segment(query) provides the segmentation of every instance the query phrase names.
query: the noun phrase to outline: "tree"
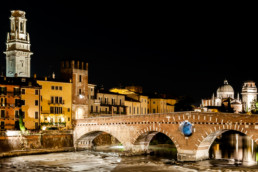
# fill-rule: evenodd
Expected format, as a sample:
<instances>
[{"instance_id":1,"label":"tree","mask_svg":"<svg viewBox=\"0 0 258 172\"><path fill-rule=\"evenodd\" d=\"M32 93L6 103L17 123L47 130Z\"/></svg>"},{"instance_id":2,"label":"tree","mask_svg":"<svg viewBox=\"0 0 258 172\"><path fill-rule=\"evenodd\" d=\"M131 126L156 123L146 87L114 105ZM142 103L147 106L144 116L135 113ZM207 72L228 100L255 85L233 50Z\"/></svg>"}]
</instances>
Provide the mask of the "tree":
<instances>
[{"instance_id":1,"label":"tree","mask_svg":"<svg viewBox=\"0 0 258 172\"><path fill-rule=\"evenodd\" d=\"M19 111L19 125L20 129L22 132L23 133L24 133L26 129L25 128L23 120L24 116L24 115L21 109Z\"/></svg>"}]
</instances>

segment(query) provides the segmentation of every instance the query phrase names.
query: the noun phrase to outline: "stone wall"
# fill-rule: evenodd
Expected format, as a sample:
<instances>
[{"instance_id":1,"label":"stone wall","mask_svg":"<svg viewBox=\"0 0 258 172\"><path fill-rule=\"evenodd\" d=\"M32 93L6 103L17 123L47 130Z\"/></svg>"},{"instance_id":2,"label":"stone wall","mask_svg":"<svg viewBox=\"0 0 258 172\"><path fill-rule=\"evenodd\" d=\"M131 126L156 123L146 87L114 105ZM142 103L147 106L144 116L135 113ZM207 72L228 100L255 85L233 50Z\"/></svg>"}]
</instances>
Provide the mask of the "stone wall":
<instances>
[{"instance_id":1,"label":"stone wall","mask_svg":"<svg viewBox=\"0 0 258 172\"><path fill-rule=\"evenodd\" d=\"M73 136L72 132L47 131L45 132L22 135L19 131L12 131L10 135L10 131L6 131L8 132L4 132L0 133L0 153L3 152L15 151L22 150L44 149L55 149L69 147L73 147Z\"/></svg>"}]
</instances>

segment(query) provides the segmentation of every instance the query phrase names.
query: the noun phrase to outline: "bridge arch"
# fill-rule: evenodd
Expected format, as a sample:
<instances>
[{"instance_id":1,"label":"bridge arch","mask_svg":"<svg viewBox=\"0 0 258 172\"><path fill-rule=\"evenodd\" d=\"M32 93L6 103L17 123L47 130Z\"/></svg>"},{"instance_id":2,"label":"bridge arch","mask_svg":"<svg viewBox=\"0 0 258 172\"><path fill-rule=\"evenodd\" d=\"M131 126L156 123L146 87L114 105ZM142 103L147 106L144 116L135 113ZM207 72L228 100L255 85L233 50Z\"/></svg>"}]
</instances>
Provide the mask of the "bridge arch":
<instances>
[{"instance_id":1,"label":"bridge arch","mask_svg":"<svg viewBox=\"0 0 258 172\"><path fill-rule=\"evenodd\" d=\"M210 158L209 157L209 151L216 138L224 133L229 131L233 131L241 133L246 136L253 140L257 145L257 141L258 139L254 140L253 135L248 134L248 131L243 128L240 127L231 129L229 126L227 129L222 129L216 130L216 127L214 130L210 129L210 133L205 132L206 136L205 138L202 134L202 138L200 138L198 139L199 143L199 145L197 145L196 156L196 160L201 160Z\"/></svg>"},{"instance_id":2,"label":"bridge arch","mask_svg":"<svg viewBox=\"0 0 258 172\"><path fill-rule=\"evenodd\" d=\"M178 144L177 143L176 139L170 135L170 133L165 131L160 128L154 128L151 130L147 128L145 129L140 130L134 138L133 145L135 150L143 151L146 152L148 150L150 143L154 136L158 134L159 133L161 133L168 137L174 144L177 150L180 149Z\"/></svg>"},{"instance_id":3,"label":"bridge arch","mask_svg":"<svg viewBox=\"0 0 258 172\"><path fill-rule=\"evenodd\" d=\"M91 131L84 134L79 138L75 141L76 148L80 149L81 148L92 148L93 146L93 140L99 136L100 135L104 133L106 133L117 139L122 145L124 145L120 138L117 137L113 134L106 131L96 130L98 131Z\"/></svg>"}]
</instances>

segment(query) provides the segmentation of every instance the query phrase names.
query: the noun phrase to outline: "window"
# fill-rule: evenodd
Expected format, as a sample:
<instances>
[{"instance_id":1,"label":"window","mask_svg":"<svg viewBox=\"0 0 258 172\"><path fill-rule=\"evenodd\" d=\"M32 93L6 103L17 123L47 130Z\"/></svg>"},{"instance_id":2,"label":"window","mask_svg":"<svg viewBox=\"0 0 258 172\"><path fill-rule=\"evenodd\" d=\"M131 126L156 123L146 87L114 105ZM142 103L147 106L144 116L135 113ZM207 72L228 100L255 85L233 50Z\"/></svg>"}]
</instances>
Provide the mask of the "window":
<instances>
[{"instance_id":1,"label":"window","mask_svg":"<svg viewBox=\"0 0 258 172\"><path fill-rule=\"evenodd\" d=\"M70 112L70 108L69 107L67 111Z\"/></svg>"},{"instance_id":2,"label":"window","mask_svg":"<svg viewBox=\"0 0 258 172\"><path fill-rule=\"evenodd\" d=\"M42 95L41 97L41 102L42 100Z\"/></svg>"},{"instance_id":3,"label":"window","mask_svg":"<svg viewBox=\"0 0 258 172\"><path fill-rule=\"evenodd\" d=\"M155 101L153 101L153 104L155 104Z\"/></svg>"},{"instance_id":4,"label":"window","mask_svg":"<svg viewBox=\"0 0 258 172\"><path fill-rule=\"evenodd\" d=\"M55 97L51 96L51 103L54 103L54 98Z\"/></svg>"},{"instance_id":5,"label":"window","mask_svg":"<svg viewBox=\"0 0 258 172\"><path fill-rule=\"evenodd\" d=\"M53 91L55 87L53 86L51 86L51 88Z\"/></svg>"},{"instance_id":6,"label":"window","mask_svg":"<svg viewBox=\"0 0 258 172\"><path fill-rule=\"evenodd\" d=\"M81 93L81 89L79 89L79 96Z\"/></svg>"},{"instance_id":7,"label":"window","mask_svg":"<svg viewBox=\"0 0 258 172\"><path fill-rule=\"evenodd\" d=\"M70 121L70 117L68 117L68 121Z\"/></svg>"},{"instance_id":8,"label":"window","mask_svg":"<svg viewBox=\"0 0 258 172\"><path fill-rule=\"evenodd\" d=\"M63 102L62 97L59 97L59 103L62 104Z\"/></svg>"},{"instance_id":9,"label":"window","mask_svg":"<svg viewBox=\"0 0 258 172\"><path fill-rule=\"evenodd\" d=\"M93 106L91 106L91 114L93 111Z\"/></svg>"},{"instance_id":10,"label":"window","mask_svg":"<svg viewBox=\"0 0 258 172\"><path fill-rule=\"evenodd\" d=\"M20 31L23 32L23 23L20 23Z\"/></svg>"},{"instance_id":11,"label":"window","mask_svg":"<svg viewBox=\"0 0 258 172\"><path fill-rule=\"evenodd\" d=\"M7 88L5 87L0 87L0 94L6 94L7 92Z\"/></svg>"},{"instance_id":12,"label":"window","mask_svg":"<svg viewBox=\"0 0 258 172\"><path fill-rule=\"evenodd\" d=\"M25 89L22 89L22 94L25 94Z\"/></svg>"},{"instance_id":13,"label":"window","mask_svg":"<svg viewBox=\"0 0 258 172\"><path fill-rule=\"evenodd\" d=\"M56 85L55 90L58 90L58 86L57 87Z\"/></svg>"},{"instance_id":14,"label":"window","mask_svg":"<svg viewBox=\"0 0 258 172\"><path fill-rule=\"evenodd\" d=\"M38 122L35 122L35 129L38 129L39 125L38 127Z\"/></svg>"},{"instance_id":15,"label":"window","mask_svg":"<svg viewBox=\"0 0 258 172\"><path fill-rule=\"evenodd\" d=\"M20 93L19 88L15 88L13 89L14 93L14 96L18 96Z\"/></svg>"},{"instance_id":16,"label":"window","mask_svg":"<svg viewBox=\"0 0 258 172\"><path fill-rule=\"evenodd\" d=\"M39 116L38 112L35 112L35 119L38 119L39 117Z\"/></svg>"},{"instance_id":17,"label":"window","mask_svg":"<svg viewBox=\"0 0 258 172\"><path fill-rule=\"evenodd\" d=\"M59 90L62 90L62 86L59 86Z\"/></svg>"},{"instance_id":18,"label":"window","mask_svg":"<svg viewBox=\"0 0 258 172\"><path fill-rule=\"evenodd\" d=\"M82 77L83 76L79 75L79 82L82 82Z\"/></svg>"},{"instance_id":19,"label":"window","mask_svg":"<svg viewBox=\"0 0 258 172\"><path fill-rule=\"evenodd\" d=\"M35 90L35 95L38 95L38 91L40 90Z\"/></svg>"},{"instance_id":20,"label":"window","mask_svg":"<svg viewBox=\"0 0 258 172\"><path fill-rule=\"evenodd\" d=\"M38 106L38 100L35 100L35 106Z\"/></svg>"},{"instance_id":21,"label":"window","mask_svg":"<svg viewBox=\"0 0 258 172\"><path fill-rule=\"evenodd\" d=\"M15 118L19 118L19 111L15 111Z\"/></svg>"},{"instance_id":22,"label":"window","mask_svg":"<svg viewBox=\"0 0 258 172\"><path fill-rule=\"evenodd\" d=\"M53 114L54 112L54 107L50 107L50 113Z\"/></svg>"},{"instance_id":23,"label":"window","mask_svg":"<svg viewBox=\"0 0 258 172\"><path fill-rule=\"evenodd\" d=\"M4 99L5 98L1 98L1 106L5 106Z\"/></svg>"},{"instance_id":24,"label":"window","mask_svg":"<svg viewBox=\"0 0 258 172\"><path fill-rule=\"evenodd\" d=\"M62 107L59 107L59 114L60 114L64 113L62 111Z\"/></svg>"},{"instance_id":25,"label":"window","mask_svg":"<svg viewBox=\"0 0 258 172\"><path fill-rule=\"evenodd\" d=\"M56 95L55 99L55 103L58 103L58 97Z\"/></svg>"},{"instance_id":26,"label":"window","mask_svg":"<svg viewBox=\"0 0 258 172\"><path fill-rule=\"evenodd\" d=\"M1 118L5 118L5 110L1 110Z\"/></svg>"},{"instance_id":27,"label":"window","mask_svg":"<svg viewBox=\"0 0 258 172\"><path fill-rule=\"evenodd\" d=\"M3 121L1 121L1 129L4 129L5 127L5 122Z\"/></svg>"}]
</instances>

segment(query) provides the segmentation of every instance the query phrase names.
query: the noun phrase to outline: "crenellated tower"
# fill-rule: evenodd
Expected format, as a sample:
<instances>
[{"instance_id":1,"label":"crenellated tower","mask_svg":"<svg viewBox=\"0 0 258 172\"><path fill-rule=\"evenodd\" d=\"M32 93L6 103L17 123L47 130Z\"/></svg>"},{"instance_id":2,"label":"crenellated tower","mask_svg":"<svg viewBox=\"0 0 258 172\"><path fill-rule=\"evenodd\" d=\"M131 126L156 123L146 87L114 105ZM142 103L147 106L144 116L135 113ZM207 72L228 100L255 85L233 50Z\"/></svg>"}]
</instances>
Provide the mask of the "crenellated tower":
<instances>
[{"instance_id":1,"label":"crenellated tower","mask_svg":"<svg viewBox=\"0 0 258 172\"><path fill-rule=\"evenodd\" d=\"M31 55L33 54L30 50L30 39L29 35L26 30L26 24L27 20L25 17L25 12L23 11L17 10L13 10L12 12L11 10L10 25L10 32L7 33L6 50L4 53L6 54L6 76L9 77L13 77L16 75L19 77L30 77L31 69L30 65L31 61Z\"/></svg>"},{"instance_id":2,"label":"crenellated tower","mask_svg":"<svg viewBox=\"0 0 258 172\"><path fill-rule=\"evenodd\" d=\"M71 80L72 84L72 119L83 119L88 117L88 63L82 62L84 61L78 61L72 60L70 61L63 61L61 64L61 75L62 79L67 80Z\"/></svg>"}]
</instances>

